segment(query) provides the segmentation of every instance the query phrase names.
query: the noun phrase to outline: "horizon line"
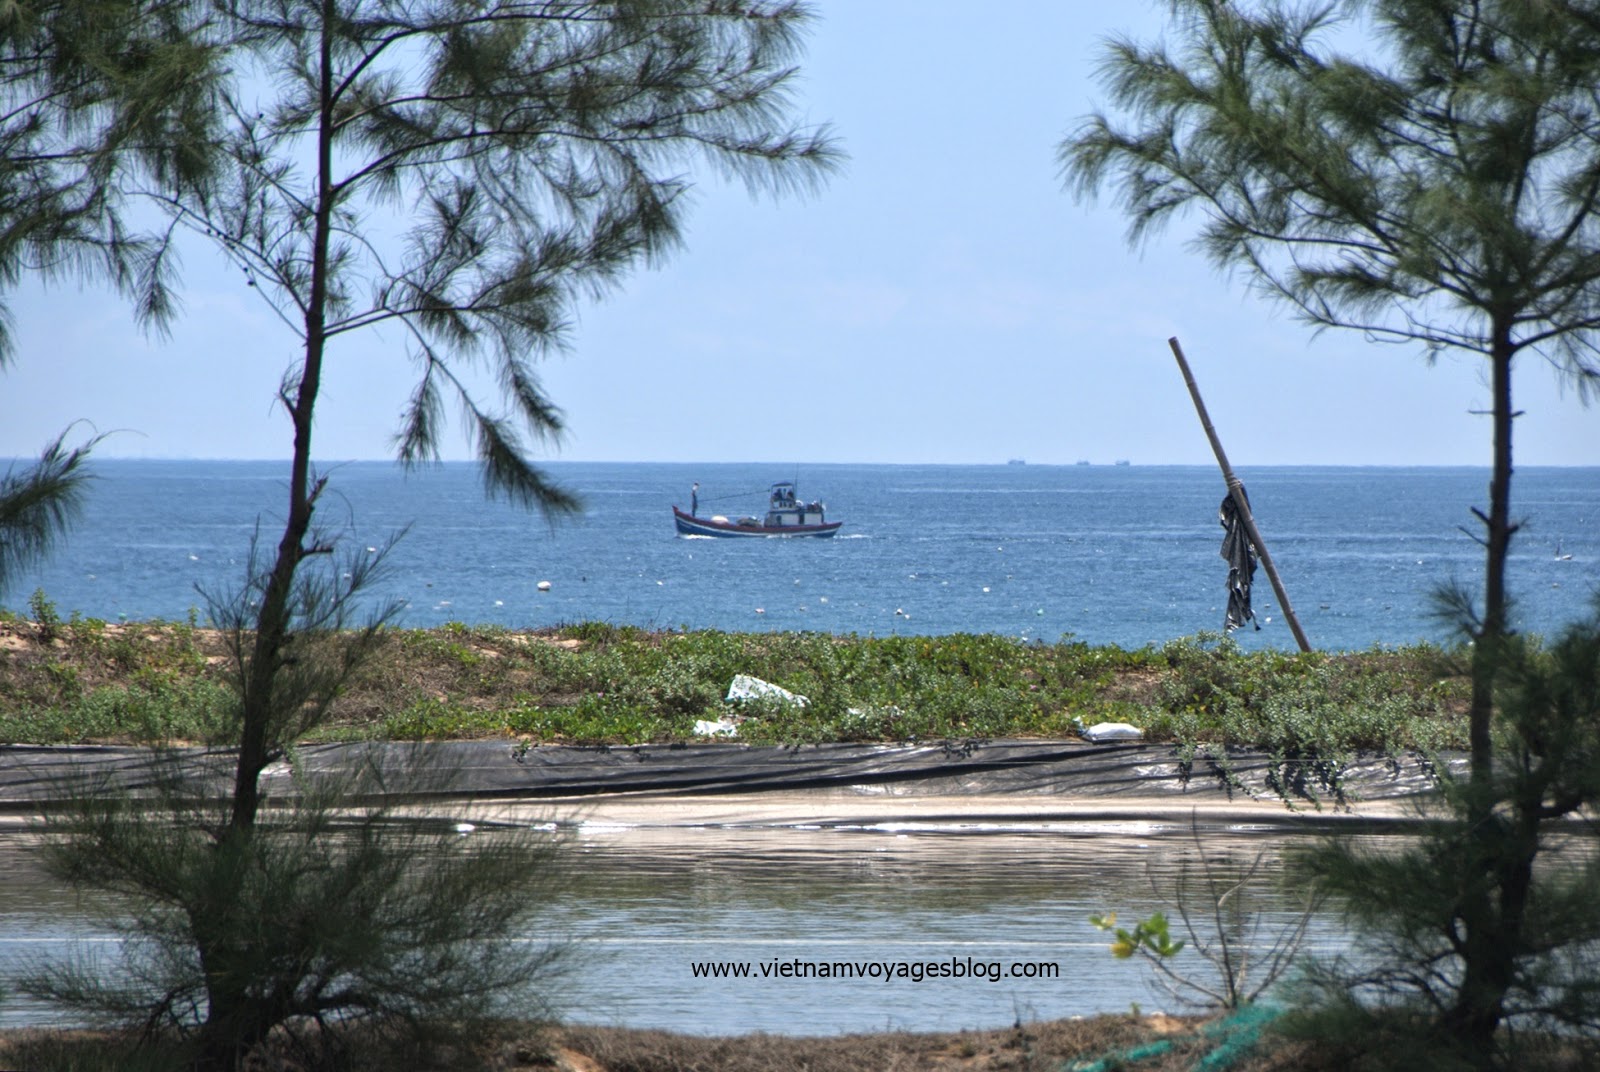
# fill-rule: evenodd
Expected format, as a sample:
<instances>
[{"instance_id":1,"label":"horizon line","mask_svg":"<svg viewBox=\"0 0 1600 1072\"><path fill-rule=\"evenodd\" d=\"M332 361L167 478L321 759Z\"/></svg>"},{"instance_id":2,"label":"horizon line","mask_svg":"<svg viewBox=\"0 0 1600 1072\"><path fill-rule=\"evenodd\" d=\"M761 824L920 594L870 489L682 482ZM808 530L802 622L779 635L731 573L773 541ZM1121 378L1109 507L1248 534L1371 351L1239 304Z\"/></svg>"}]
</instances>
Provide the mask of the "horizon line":
<instances>
[{"instance_id":1,"label":"horizon line","mask_svg":"<svg viewBox=\"0 0 1600 1072\"><path fill-rule=\"evenodd\" d=\"M630 465L699 466L846 467L991 468L1027 469L1073 468L1217 468L1214 462L1137 461L1118 459L1114 461L1077 460L1068 462L1011 460L985 461L834 461L709 460L605 459L559 457L537 459L536 465ZM1236 463L1235 468L1456 469L1490 469L1489 464L1458 462L1335 462L1294 462ZM239 464L288 464L290 457L240 457L175 455L95 455L92 462L183 462ZM313 458L317 465L384 464L405 468L402 462L391 457ZM1600 468L1599 460L1592 462L1520 462L1517 468ZM410 468L424 470L448 466L483 464L479 458L450 458L416 464ZM32 455L12 455L3 460L14 463L35 460Z\"/></svg>"}]
</instances>

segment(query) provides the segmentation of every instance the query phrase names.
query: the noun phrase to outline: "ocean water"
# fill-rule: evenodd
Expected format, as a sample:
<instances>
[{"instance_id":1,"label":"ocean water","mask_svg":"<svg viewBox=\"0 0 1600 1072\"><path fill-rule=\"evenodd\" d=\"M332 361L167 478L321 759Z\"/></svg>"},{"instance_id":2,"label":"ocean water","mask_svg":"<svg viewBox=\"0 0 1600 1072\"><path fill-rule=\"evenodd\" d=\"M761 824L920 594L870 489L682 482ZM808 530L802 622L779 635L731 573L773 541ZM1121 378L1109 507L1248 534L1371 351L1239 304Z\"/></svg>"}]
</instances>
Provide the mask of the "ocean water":
<instances>
[{"instance_id":1,"label":"ocean water","mask_svg":"<svg viewBox=\"0 0 1600 1072\"><path fill-rule=\"evenodd\" d=\"M549 463L552 474L586 501L582 515L554 523L484 496L476 467L460 462L409 474L386 462L325 465L330 481L317 520L347 550L361 554L404 529L374 595L404 601L400 624L429 627L451 621L529 628L591 620L660 628L817 631L858 635L988 633L1051 641L1064 637L1135 647L1220 628L1227 597L1216 510L1226 488L1215 468L1127 466L944 466ZM1265 542L1313 646L1351 650L1448 638L1429 613L1431 590L1452 579L1475 584L1483 566L1471 509L1486 502L1486 469L1274 467L1241 471ZM85 514L59 553L0 593L3 606L25 613L30 593L41 588L60 611L107 619L206 618L206 596L238 589L255 532L270 550L283 518L287 468L282 462L100 461ZM1529 468L1515 474L1513 511L1526 525L1515 540L1511 574L1517 628L1548 634L1586 611L1600 587L1600 468ZM688 505L690 484L701 483L701 513L760 514L769 482L796 479L803 499L821 499L843 527L836 539L718 540L675 536L669 506ZM1234 634L1246 648L1295 646L1264 571L1257 571L1254 603L1261 628Z\"/></svg>"}]
</instances>

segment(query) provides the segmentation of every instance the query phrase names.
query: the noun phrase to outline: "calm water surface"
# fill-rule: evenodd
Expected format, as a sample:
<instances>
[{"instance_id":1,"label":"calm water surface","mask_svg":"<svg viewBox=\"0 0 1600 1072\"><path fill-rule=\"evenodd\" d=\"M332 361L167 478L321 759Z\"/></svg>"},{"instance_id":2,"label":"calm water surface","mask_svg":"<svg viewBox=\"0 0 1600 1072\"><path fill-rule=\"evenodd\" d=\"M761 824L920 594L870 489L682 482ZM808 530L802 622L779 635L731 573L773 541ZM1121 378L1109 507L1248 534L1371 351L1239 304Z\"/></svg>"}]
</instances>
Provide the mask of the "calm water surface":
<instances>
[{"instance_id":1,"label":"calm water surface","mask_svg":"<svg viewBox=\"0 0 1600 1072\"><path fill-rule=\"evenodd\" d=\"M566 1020L720 1034L759 1030L800 1034L831 1034L894 1028L924 1030L1006 1026L1018 1018L1041 1018L1175 1006L1171 999L1152 989L1142 967L1110 957L1106 937L1087 924L1088 915L1116 909L1127 920L1167 907L1178 875L1194 859L1187 825L1074 823L954 828L908 826L816 831L700 828L660 831L580 826L573 847L572 885L549 910L534 940L560 936L578 945L577 972L557 990ZM0 903L0 963L12 966L32 956L61 954L74 942L107 943L81 905L39 873L25 835L0 836L7 895ZM769 963L798 961L965 962L969 963L1054 966L1057 978L880 980L696 978L695 962ZM1288 839L1239 829L1207 831L1208 852L1241 864L1264 852L1276 877ZM1247 901L1262 917L1267 937L1295 917L1296 891L1292 876L1285 885L1272 878ZM38 1022L49 1013L16 997L0 1009L0 1024ZM1309 948L1331 952L1344 945L1334 920L1326 919L1313 931ZM1202 978L1207 972L1196 959L1187 966Z\"/></svg>"}]
</instances>

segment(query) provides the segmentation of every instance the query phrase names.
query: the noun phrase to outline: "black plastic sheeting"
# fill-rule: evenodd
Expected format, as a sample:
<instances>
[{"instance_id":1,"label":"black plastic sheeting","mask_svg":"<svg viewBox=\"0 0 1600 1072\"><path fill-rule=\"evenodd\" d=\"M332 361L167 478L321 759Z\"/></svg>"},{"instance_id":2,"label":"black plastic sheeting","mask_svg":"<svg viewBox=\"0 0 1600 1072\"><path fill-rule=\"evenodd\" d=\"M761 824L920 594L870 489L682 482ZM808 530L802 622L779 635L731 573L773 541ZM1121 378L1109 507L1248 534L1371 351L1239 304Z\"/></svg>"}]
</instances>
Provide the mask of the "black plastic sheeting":
<instances>
[{"instance_id":1,"label":"black plastic sheeting","mask_svg":"<svg viewBox=\"0 0 1600 1072\"><path fill-rule=\"evenodd\" d=\"M408 744L339 744L302 747L296 758L311 777L345 774L375 763L385 771L384 794L411 799L583 797L604 794L699 795L871 787L874 793L904 795L1024 795L1081 799L1136 796L1218 801L1287 797L1334 803L1401 799L1429 793L1434 787L1430 764L1418 758L1363 757L1335 772L1239 749L1186 761L1173 746L1156 744L1017 741L967 741L930 744L827 744L786 747L745 745L729 742L627 746L524 746L502 740ZM224 794L231 788L233 754L225 750L12 746L0 748L0 810L27 811L61 795L65 780L91 779L91 783L139 792L175 775L197 792ZM263 789L270 798L292 795L294 785L288 763L278 763L264 774Z\"/></svg>"}]
</instances>

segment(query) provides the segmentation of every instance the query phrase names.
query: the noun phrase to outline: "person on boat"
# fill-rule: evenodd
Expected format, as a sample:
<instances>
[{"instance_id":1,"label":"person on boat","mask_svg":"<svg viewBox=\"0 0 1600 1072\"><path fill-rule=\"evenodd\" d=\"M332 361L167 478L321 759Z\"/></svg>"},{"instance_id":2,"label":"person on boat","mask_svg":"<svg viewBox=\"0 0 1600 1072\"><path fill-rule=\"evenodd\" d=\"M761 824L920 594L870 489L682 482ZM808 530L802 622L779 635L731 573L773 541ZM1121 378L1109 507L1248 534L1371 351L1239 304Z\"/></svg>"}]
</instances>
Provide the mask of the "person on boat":
<instances>
[{"instance_id":1,"label":"person on boat","mask_svg":"<svg viewBox=\"0 0 1600 1072\"><path fill-rule=\"evenodd\" d=\"M696 481L692 486L691 493L691 516L697 516L698 502L698 493L699 485Z\"/></svg>"}]
</instances>

